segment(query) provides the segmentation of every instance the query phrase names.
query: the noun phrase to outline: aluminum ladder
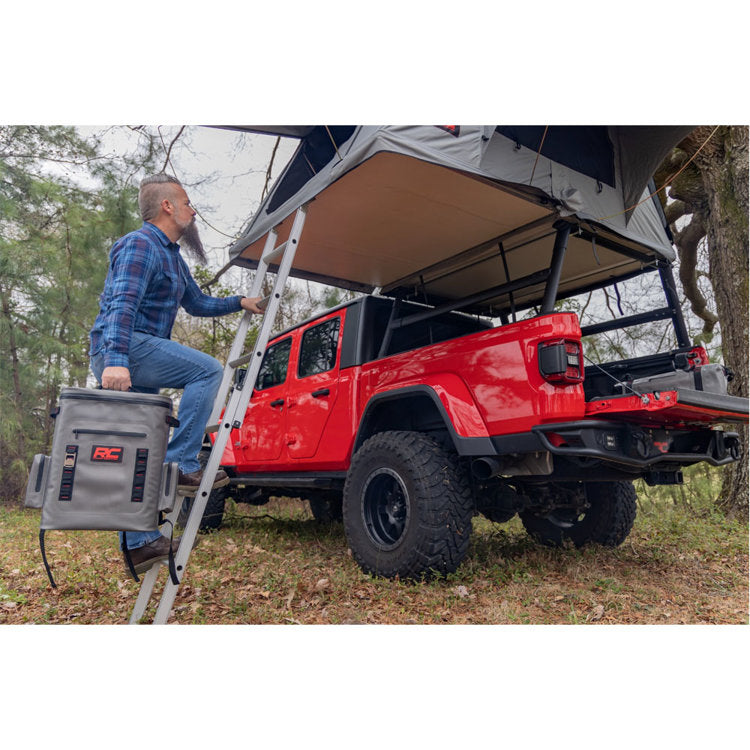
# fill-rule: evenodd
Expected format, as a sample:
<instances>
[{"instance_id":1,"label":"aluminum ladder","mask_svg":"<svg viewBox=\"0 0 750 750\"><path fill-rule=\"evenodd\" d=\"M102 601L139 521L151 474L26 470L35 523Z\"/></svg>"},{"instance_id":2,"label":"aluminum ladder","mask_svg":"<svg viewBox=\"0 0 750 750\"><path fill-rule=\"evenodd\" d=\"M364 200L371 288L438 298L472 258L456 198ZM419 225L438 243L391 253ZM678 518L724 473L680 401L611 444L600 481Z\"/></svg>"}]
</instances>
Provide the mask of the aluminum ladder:
<instances>
[{"instance_id":1,"label":"aluminum ladder","mask_svg":"<svg viewBox=\"0 0 750 750\"><path fill-rule=\"evenodd\" d=\"M284 287L291 269L306 217L307 205L297 210L288 239L276 247L279 227L275 227L269 232L248 297L259 297L270 264L278 265L272 293L259 304L264 310L261 326L253 351L243 355L244 343L253 315L246 310L241 320L225 367L223 376L207 427L207 432L216 432L216 438L203 473L202 480L194 498L174 561L179 583L174 584L169 574L152 624L165 624L171 612L180 582L184 577L187 564L224 450L232 429L240 426L246 412L257 378ZM128 624L138 624L143 617L151 597L161 568L167 565L163 562L157 562L145 574ZM174 529L182 504L182 499L178 495L174 508L166 519ZM243 384L234 384L234 372L244 364L248 365Z\"/></svg>"}]
</instances>

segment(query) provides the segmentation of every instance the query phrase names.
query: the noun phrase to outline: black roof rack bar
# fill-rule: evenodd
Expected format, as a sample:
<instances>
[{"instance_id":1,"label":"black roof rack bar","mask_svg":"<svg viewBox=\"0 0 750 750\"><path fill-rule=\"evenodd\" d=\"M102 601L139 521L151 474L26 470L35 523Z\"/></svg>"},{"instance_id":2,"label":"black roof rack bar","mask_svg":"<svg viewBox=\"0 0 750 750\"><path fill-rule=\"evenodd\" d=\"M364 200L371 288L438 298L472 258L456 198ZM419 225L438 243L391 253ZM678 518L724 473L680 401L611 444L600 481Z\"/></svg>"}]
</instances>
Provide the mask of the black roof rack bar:
<instances>
[{"instance_id":1,"label":"black roof rack bar","mask_svg":"<svg viewBox=\"0 0 750 750\"><path fill-rule=\"evenodd\" d=\"M671 316L674 328L678 346L686 346L690 345L690 340L680 303L671 266L668 262L658 262L658 267L667 302L671 311Z\"/></svg>"},{"instance_id":2,"label":"black roof rack bar","mask_svg":"<svg viewBox=\"0 0 750 750\"><path fill-rule=\"evenodd\" d=\"M615 283L618 283L632 279L647 273L655 273L658 269L654 264L636 270L627 274L619 275L615 278L609 278L593 283L567 290L563 293L558 293L557 301L570 298L593 291L611 286ZM510 312L510 306L498 306L491 310L479 307L469 308L462 308L465 313L475 315L483 315L493 317L500 317ZM531 302L521 302L515 300L516 314L540 306L540 298ZM435 296L433 298L435 304L445 304L449 302L448 298ZM408 290L394 290L391 294L409 300L408 295L402 294Z\"/></svg>"},{"instance_id":3,"label":"black roof rack bar","mask_svg":"<svg viewBox=\"0 0 750 750\"><path fill-rule=\"evenodd\" d=\"M661 320L672 319L672 310L668 307L664 307L648 312L620 318L605 322L582 327L581 331L583 336L589 336L594 335L612 330L616 330L641 324Z\"/></svg>"},{"instance_id":4,"label":"black roof rack bar","mask_svg":"<svg viewBox=\"0 0 750 750\"><path fill-rule=\"evenodd\" d=\"M400 287L413 284L417 276L422 275L428 285L440 279L455 273L455 266L460 266L460 270L480 262L487 260L498 253L492 250L500 243L504 242L518 235L538 228L552 225L555 219L554 215L550 214L492 238L466 250L459 252L409 275L388 284L381 289L385 295ZM466 262L466 266L460 264ZM536 236L535 241L540 238Z\"/></svg>"},{"instance_id":5,"label":"black roof rack bar","mask_svg":"<svg viewBox=\"0 0 750 750\"><path fill-rule=\"evenodd\" d=\"M550 269L544 269L511 282L503 284L473 295L446 303L438 307L391 321L388 327L399 328L432 318L444 313L461 309L493 298L499 295L509 293L525 287L543 283L547 280L550 274Z\"/></svg>"}]
</instances>

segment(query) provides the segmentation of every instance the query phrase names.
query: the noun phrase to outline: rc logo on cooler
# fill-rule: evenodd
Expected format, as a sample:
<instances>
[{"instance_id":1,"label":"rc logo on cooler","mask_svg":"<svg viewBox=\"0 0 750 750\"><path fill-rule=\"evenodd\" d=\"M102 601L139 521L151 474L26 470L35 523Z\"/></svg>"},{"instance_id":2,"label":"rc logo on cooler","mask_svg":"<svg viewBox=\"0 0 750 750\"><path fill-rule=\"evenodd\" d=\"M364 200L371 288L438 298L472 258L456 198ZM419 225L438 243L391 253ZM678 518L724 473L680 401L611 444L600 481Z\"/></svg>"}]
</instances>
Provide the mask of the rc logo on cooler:
<instances>
[{"instance_id":1,"label":"rc logo on cooler","mask_svg":"<svg viewBox=\"0 0 750 750\"><path fill-rule=\"evenodd\" d=\"M123 457L123 447L119 446L93 446L92 448L91 461L116 462L121 462Z\"/></svg>"}]
</instances>

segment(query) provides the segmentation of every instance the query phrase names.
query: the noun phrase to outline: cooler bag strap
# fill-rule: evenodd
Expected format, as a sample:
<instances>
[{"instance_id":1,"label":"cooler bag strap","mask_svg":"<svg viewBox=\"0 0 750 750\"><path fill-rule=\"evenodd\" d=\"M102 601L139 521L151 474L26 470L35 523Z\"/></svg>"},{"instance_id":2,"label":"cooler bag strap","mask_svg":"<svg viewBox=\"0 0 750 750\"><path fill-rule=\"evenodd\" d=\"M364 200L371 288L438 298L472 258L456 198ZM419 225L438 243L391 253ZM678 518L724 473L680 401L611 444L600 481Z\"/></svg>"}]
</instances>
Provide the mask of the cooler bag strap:
<instances>
[{"instance_id":1,"label":"cooler bag strap","mask_svg":"<svg viewBox=\"0 0 750 750\"><path fill-rule=\"evenodd\" d=\"M173 551L172 546L174 527L171 521L167 519L165 522L170 524L170 529L169 542L168 567L169 573L172 583L176 586L178 586L180 582L177 575Z\"/></svg>"},{"instance_id":2,"label":"cooler bag strap","mask_svg":"<svg viewBox=\"0 0 750 750\"><path fill-rule=\"evenodd\" d=\"M140 582L134 567L130 553L127 546L127 541L126 532L122 531L122 537L121 548L123 552L126 562L133 578L136 582Z\"/></svg>"},{"instance_id":3,"label":"cooler bag strap","mask_svg":"<svg viewBox=\"0 0 750 750\"><path fill-rule=\"evenodd\" d=\"M49 564L46 556L44 540L45 534L45 529L40 529L39 536L39 540L41 553L46 572L48 576L50 583L53 588L56 588L56 584L53 578Z\"/></svg>"}]
</instances>

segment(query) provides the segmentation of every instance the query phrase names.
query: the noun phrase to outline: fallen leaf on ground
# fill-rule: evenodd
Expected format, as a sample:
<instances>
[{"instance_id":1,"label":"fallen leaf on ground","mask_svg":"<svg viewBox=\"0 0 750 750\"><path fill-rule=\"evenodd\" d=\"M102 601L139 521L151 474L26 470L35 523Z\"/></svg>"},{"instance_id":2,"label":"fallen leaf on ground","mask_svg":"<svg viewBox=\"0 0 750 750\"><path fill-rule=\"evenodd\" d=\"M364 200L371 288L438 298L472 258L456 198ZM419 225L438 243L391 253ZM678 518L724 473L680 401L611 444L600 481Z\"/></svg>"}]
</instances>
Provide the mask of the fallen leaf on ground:
<instances>
[{"instance_id":1,"label":"fallen leaf on ground","mask_svg":"<svg viewBox=\"0 0 750 750\"><path fill-rule=\"evenodd\" d=\"M604 612L604 606L599 603L594 609L587 617L587 621L591 621L592 622L600 620L603 616Z\"/></svg>"}]
</instances>

